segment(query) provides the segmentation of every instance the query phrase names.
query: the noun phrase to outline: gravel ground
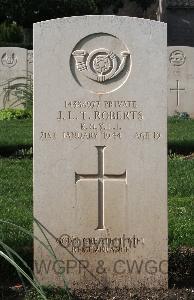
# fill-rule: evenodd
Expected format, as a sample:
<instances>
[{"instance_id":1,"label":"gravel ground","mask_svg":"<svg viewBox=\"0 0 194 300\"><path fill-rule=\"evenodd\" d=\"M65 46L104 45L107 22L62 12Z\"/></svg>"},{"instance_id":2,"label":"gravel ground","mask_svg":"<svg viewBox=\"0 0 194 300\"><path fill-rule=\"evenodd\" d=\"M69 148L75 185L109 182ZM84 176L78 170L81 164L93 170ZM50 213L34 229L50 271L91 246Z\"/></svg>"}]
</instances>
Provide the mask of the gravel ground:
<instances>
[{"instance_id":1,"label":"gravel ground","mask_svg":"<svg viewBox=\"0 0 194 300\"><path fill-rule=\"evenodd\" d=\"M91 290L93 291L83 290L77 291L76 295L74 295L73 299L76 300L133 300L171 300L194 300L194 288L192 289L180 289L158 290L141 289L139 290L117 289L115 290ZM0 300L25 300L25 297L23 293L18 293L15 291L10 292L1 294L0 295ZM52 297L47 298L50 300L59 299L63 300L63 297ZM29 299L37 300L36 296Z\"/></svg>"},{"instance_id":2,"label":"gravel ground","mask_svg":"<svg viewBox=\"0 0 194 300\"><path fill-rule=\"evenodd\" d=\"M82 300L125 300L129 299L138 300L157 300L155 299L162 300L167 300L165 299L174 300L194 300L194 288L192 289L180 289L158 290L144 290L146 289L138 290L132 290L124 289L120 290L92 291L91 292L85 291L79 291L77 295L77 299Z\"/></svg>"}]
</instances>

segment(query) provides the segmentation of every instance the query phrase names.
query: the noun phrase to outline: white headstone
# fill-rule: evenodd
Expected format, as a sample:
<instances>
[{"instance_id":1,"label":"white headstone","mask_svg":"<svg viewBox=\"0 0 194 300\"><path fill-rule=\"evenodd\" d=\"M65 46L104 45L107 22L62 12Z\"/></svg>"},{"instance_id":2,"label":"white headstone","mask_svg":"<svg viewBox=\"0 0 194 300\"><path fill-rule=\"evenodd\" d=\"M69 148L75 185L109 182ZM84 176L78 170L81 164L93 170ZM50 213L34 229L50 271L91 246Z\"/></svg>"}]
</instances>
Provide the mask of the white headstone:
<instances>
[{"instance_id":1,"label":"white headstone","mask_svg":"<svg viewBox=\"0 0 194 300\"><path fill-rule=\"evenodd\" d=\"M182 46L174 46L172 47L168 47L168 115L174 115L177 113L186 112L192 117L194 117L194 48L190 47Z\"/></svg>"},{"instance_id":2,"label":"white headstone","mask_svg":"<svg viewBox=\"0 0 194 300\"><path fill-rule=\"evenodd\" d=\"M14 91L8 95L7 91L16 84L20 82L26 82L23 78L27 76L27 50L23 48L13 47L0 47L0 109L6 107L17 107L19 103L15 101L18 99L14 96ZM7 100L5 103L5 97L7 94ZM18 79L18 77L23 77L22 79Z\"/></svg>"},{"instance_id":3,"label":"white headstone","mask_svg":"<svg viewBox=\"0 0 194 300\"><path fill-rule=\"evenodd\" d=\"M59 261L58 267L53 258L36 240L34 245L35 273L43 284L62 284L61 272L70 288L90 288L107 286L114 287L137 287L141 286L158 287L165 287L167 282L167 155L166 118L167 114L166 91L166 24L135 18L111 16L83 16L48 21L35 24L34 29L34 210L34 216L50 232L49 239ZM43 239L41 232L35 224L35 235Z\"/></svg>"}]
</instances>

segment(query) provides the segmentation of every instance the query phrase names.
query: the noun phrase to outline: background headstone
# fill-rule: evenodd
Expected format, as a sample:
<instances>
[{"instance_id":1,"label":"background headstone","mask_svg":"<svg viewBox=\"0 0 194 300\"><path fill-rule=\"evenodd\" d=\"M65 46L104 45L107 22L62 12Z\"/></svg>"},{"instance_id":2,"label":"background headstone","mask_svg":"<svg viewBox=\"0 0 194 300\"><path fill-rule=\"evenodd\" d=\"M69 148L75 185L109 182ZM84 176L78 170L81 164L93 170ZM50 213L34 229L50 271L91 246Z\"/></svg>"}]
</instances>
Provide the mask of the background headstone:
<instances>
[{"instance_id":1,"label":"background headstone","mask_svg":"<svg viewBox=\"0 0 194 300\"><path fill-rule=\"evenodd\" d=\"M0 47L0 109L6 107L18 107L18 103L14 102L16 101L16 97L12 94L8 97L7 101L5 104L4 101L5 93L9 87L20 82L25 82L25 80L23 79L17 79L15 78L22 77L26 77L27 75L27 50L23 48L12 47Z\"/></svg>"},{"instance_id":2,"label":"background headstone","mask_svg":"<svg viewBox=\"0 0 194 300\"><path fill-rule=\"evenodd\" d=\"M70 288L90 288L107 286L114 287L137 287L141 286L160 287L167 287L167 154L166 119L167 115L166 90L166 25L159 22L127 17L105 16L85 16L53 20L35 24L34 29L34 216L42 224L60 264L56 264L52 256L35 239L34 246L34 266L36 275L43 284L53 284L62 285L61 273ZM42 241L43 237L35 223L34 232Z\"/></svg>"},{"instance_id":3,"label":"background headstone","mask_svg":"<svg viewBox=\"0 0 194 300\"><path fill-rule=\"evenodd\" d=\"M180 46L174 46L172 47L168 47L168 115L174 115L178 112L186 112L192 117L194 117L194 48L190 47Z\"/></svg>"},{"instance_id":4,"label":"background headstone","mask_svg":"<svg viewBox=\"0 0 194 300\"><path fill-rule=\"evenodd\" d=\"M33 75L33 50L28 50L27 55L27 70L28 76L32 77Z\"/></svg>"}]
</instances>

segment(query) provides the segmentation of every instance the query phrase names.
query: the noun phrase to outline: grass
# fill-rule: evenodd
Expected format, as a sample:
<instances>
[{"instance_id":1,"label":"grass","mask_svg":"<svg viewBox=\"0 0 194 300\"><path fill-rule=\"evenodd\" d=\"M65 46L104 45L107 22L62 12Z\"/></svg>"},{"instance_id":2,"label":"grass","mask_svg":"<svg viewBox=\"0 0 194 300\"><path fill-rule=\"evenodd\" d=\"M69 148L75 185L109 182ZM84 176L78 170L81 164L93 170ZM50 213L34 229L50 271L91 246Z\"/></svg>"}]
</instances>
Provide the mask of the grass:
<instances>
[{"instance_id":1,"label":"grass","mask_svg":"<svg viewBox=\"0 0 194 300\"><path fill-rule=\"evenodd\" d=\"M175 197L169 198L169 244L171 248L186 247L194 247L194 196L190 197L179 198Z\"/></svg>"},{"instance_id":2,"label":"grass","mask_svg":"<svg viewBox=\"0 0 194 300\"><path fill-rule=\"evenodd\" d=\"M32 159L15 159L1 158L0 161L0 219L6 221L12 222L29 230L32 231ZM26 260L32 268L33 251L32 248L32 239L27 235L9 225L0 223L0 240L7 244ZM12 267L2 258L0 260L0 277L8 282L13 282L14 278L17 278L16 270Z\"/></svg>"},{"instance_id":3,"label":"grass","mask_svg":"<svg viewBox=\"0 0 194 300\"><path fill-rule=\"evenodd\" d=\"M184 157L179 157L175 156L173 159L169 159L168 164L168 193L169 201L168 199L169 213L169 244L172 248L176 248L182 246L190 247L194 247L194 159L189 160L185 160Z\"/></svg>"},{"instance_id":4,"label":"grass","mask_svg":"<svg viewBox=\"0 0 194 300\"><path fill-rule=\"evenodd\" d=\"M28 230L32 230L32 160L28 159L0 159L0 213L0 219L12 222L24 227ZM0 235L1 239L10 245L15 248L25 246L30 243L30 239L20 232L15 230L7 225L0 225Z\"/></svg>"},{"instance_id":5,"label":"grass","mask_svg":"<svg viewBox=\"0 0 194 300\"><path fill-rule=\"evenodd\" d=\"M169 159L168 164L168 193L169 197L186 197L193 196L194 198L194 159L188 160L186 160L182 157L176 157L172 159Z\"/></svg>"},{"instance_id":6,"label":"grass","mask_svg":"<svg viewBox=\"0 0 194 300\"><path fill-rule=\"evenodd\" d=\"M194 152L194 120L192 119L188 120L184 119L172 118L174 117L168 119L168 148L170 153L188 154L192 152Z\"/></svg>"},{"instance_id":7,"label":"grass","mask_svg":"<svg viewBox=\"0 0 194 300\"><path fill-rule=\"evenodd\" d=\"M25 151L29 150L32 146L32 122L31 118L26 120L16 120L4 121L0 121L0 156L7 156L13 155L19 151L23 150Z\"/></svg>"}]
</instances>

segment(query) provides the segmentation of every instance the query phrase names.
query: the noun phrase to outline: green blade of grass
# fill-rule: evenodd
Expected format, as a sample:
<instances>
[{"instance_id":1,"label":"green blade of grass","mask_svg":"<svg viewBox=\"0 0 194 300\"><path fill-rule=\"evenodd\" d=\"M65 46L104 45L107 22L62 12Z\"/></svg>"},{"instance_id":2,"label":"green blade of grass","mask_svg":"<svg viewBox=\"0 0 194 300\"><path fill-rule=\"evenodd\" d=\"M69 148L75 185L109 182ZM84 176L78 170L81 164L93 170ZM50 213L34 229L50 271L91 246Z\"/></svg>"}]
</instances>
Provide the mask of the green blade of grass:
<instances>
[{"instance_id":1,"label":"green blade of grass","mask_svg":"<svg viewBox=\"0 0 194 300\"><path fill-rule=\"evenodd\" d=\"M12 260L14 261L14 259L12 255L12 254L20 260L20 261L31 274L34 279L34 280L38 287L39 285L40 290L42 290L41 286L36 277L29 266L28 265L16 251L15 251L7 245L1 241L0 240L0 244L5 250L5 251L9 253L8 255L9 255ZM26 286L23 283L24 287ZM11 254L11 256L10 256L9 254ZM23 281L22 278L21 280Z\"/></svg>"},{"instance_id":2,"label":"green blade of grass","mask_svg":"<svg viewBox=\"0 0 194 300\"><path fill-rule=\"evenodd\" d=\"M13 223L12 223L8 221L0 220L0 223L2 223L10 225L20 230L26 234L32 237L32 239L36 239L48 252L54 259L54 263L55 261L58 265L59 262L55 254L55 252L53 255L53 251L49 249L51 248L44 243L37 237L33 234L22 227ZM60 274L62 277L64 284L65 289L68 295L69 299L71 299L70 296L69 290L66 284L65 277L64 279L64 274Z\"/></svg>"},{"instance_id":3,"label":"green blade of grass","mask_svg":"<svg viewBox=\"0 0 194 300\"><path fill-rule=\"evenodd\" d=\"M29 282L36 290L42 297L45 300L47 300L46 296L42 293L42 291L38 288L36 284L27 274L21 267L20 269L20 266L8 256L4 253L5 252L0 251L0 256L1 256L5 259L13 266L17 269L17 271L21 273Z\"/></svg>"}]
</instances>

